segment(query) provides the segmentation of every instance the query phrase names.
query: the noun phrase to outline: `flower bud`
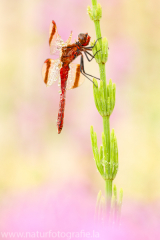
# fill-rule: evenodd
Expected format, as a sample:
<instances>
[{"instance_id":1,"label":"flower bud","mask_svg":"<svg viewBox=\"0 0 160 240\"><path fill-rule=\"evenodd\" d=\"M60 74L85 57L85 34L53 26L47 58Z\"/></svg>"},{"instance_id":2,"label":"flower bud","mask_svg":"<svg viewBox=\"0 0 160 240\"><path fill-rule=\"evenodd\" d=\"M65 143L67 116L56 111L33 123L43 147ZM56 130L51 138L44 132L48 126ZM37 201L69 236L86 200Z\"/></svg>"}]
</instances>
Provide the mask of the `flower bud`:
<instances>
[{"instance_id":1,"label":"flower bud","mask_svg":"<svg viewBox=\"0 0 160 240\"><path fill-rule=\"evenodd\" d=\"M97 5L93 7L93 9L89 6L87 7L87 11L91 19L91 20L95 21L99 21L102 16L102 8L100 4L97 4Z\"/></svg>"}]
</instances>

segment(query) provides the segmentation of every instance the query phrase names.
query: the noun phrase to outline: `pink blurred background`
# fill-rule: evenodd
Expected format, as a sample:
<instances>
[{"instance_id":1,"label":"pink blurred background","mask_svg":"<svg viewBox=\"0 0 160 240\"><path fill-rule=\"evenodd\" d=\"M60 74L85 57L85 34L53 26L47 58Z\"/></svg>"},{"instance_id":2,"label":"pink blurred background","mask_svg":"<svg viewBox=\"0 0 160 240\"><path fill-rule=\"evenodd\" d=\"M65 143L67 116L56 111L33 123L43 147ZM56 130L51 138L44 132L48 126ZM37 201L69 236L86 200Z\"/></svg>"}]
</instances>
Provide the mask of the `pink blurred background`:
<instances>
[{"instance_id":1,"label":"pink blurred background","mask_svg":"<svg viewBox=\"0 0 160 240\"><path fill-rule=\"evenodd\" d=\"M92 85L87 79L81 87L67 92L64 126L61 135L57 134L56 121L59 103L59 89L56 83L51 88L46 88L41 75L41 69L45 59L51 57L48 44L48 34L50 21L55 20L62 39L67 40L72 29L74 42L80 32L88 32L92 40L96 39L94 25L87 14L87 6L92 4L90 0L83 1L73 0L23 0L9 1L1 0L0 5L0 27L1 31L0 44L0 61L1 65L0 78L1 83L0 106L0 150L0 213L0 230L12 231L33 229L44 230L59 226L63 227L64 222L68 223L68 228L77 220L79 224L87 221L87 215L91 216L96 202L96 196L101 188L104 195L105 184L94 163L90 140L90 125L93 125L98 137L98 144L101 145L102 120L97 111L93 99ZM102 35L107 37L109 44L109 57L106 65L107 81L111 78L117 87L116 98L116 105L110 121L111 128L114 128L118 140L119 152L119 170L114 182L118 189L123 188L124 192L124 198L122 212L122 221L127 222L138 232L148 229L158 235L158 223L160 219L160 136L160 77L160 18L159 14L160 4L158 0L149 1L99 0L103 9L101 24ZM94 61L89 63L85 60L85 71L99 77L98 65ZM144 239L150 239L150 233ZM61 220L57 221L56 215Z\"/></svg>"}]
</instances>

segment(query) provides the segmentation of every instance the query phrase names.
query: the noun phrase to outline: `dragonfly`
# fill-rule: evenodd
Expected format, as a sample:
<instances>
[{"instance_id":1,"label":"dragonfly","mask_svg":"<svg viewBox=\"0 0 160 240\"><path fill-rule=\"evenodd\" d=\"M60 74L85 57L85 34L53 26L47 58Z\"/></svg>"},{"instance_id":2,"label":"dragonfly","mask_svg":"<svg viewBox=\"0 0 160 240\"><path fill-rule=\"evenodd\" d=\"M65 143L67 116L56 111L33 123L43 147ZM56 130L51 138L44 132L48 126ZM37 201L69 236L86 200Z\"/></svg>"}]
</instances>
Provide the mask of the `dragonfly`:
<instances>
[{"instance_id":1,"label":"dragonfly","mask_svg":"<svg viewBox=\"0 0 160 240\"><path fill-rule=\"evenodd\" d=\"M64 114L66 94L66 90L73 89L80 86L84 81L85 77L93 82L90 78L95 76L91 75L85 72L84 66L83 53L84 53L86 57L89 62L93 60L98 51L93 55L88 51L92 51L92 49L95 45L98 40L98 38L93 46L88 46L91 38L87 33L80 33L78 36L78 41L75 41L75 43L71 43L72 37L72 31L68 39L66 42L63 41L58 33L57 28L55 21L52 21L50 25L49 32L49 39L50 53L53 54L59 53L59 58L55 59L46 59L43 65L42 70L42 74L44 82L47 86L51 86L57 79L60 83L61 88L60 93L60 99L58 115L57 122L58 134L60 134L63 128ZM80 57L80 64L72 63L79 55ZM100 78L95 77L97 79Z\"/></svg>"}]
</instances>

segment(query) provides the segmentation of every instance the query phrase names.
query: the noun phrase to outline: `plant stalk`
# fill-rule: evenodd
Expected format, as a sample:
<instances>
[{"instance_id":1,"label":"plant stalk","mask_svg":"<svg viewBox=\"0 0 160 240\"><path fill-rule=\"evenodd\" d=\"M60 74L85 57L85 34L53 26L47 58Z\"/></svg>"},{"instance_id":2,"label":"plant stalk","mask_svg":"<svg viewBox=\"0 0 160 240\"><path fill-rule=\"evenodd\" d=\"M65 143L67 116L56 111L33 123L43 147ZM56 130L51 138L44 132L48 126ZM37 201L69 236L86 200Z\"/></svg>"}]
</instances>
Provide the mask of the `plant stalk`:
<instances>
[{"instance_id":1,"label":"plant stalk","mask_svg":"<svg viewBox=\"0 0 160 240\"><path fill-rule=\"evenodd\" d=\"M109 205L109 207L111 203L112 191L112 180L108 179L107 181L106 179L106 197L107 205Z\"/></svg>"},{"instance_id":2,"label":"plant stalk","mask_svg":"<svg viewBox=\"0 0 160 240\"><path fill-rule=\"evenodd\" d=\"M103 129L106 140L106 147L105 151L107 151L107 160L109 165L110 159L110 129L109 116L104 116L103 119ZM105 64L103 63L99 63L100 78L103 82L103 84L104 98L107 99L107 94L106 79L106 75ZM111 204L112 190L112 180L108 179L110 180L106 180L106 201L108 204L109 205ZM99 39L101 36L100 22L99 20L95 20L94 23L95 24L96 36L99 41L101 49L102 49L102 39ZM92 5L93 9L97 7L97 0L92 0ZM110 171L110 169L108 166L108 171ZM109 176L109 173L108 174Z\"/></svg>"}]
</instances>

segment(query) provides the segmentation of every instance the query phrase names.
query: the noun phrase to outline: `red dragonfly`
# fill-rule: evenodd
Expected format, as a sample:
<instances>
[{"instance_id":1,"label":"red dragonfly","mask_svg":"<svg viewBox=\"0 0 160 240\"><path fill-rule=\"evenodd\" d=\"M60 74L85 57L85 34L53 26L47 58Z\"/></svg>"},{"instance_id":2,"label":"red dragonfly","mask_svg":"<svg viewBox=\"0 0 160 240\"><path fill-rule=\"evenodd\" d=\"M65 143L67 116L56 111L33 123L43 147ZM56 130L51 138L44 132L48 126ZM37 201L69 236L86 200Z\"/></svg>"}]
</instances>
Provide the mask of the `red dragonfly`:
<instances>
[{"instance_id":1,"label":"red dragonfly","mask_svg":"<svg viewBox=\"0 0 160 240\"><path fill-rule=\"evenodd\" d=\"M54 59L47 59L44 63L42 69L42 74L44 81L47 86L51 86L56 80L61 80L61 88L59 108L57 123L58 130L58 134L60 133L63 127L64 111L65 106L66 90L72 89L77 87L81 85L84 81L84 77L88 78L89 80L93 82L88 76L94 77L91 75L86 73L84 69L84 64L82 51L84 53L88 61L92 60L96 54L93 55L89 53L95 45L97 41L95 42L94 46L87 46L90 41L90 36L86 33L80 33L78 36L78 41L72 44L71 43L72 35L72 31L67 41L65 42L62 40L58 33L56 24L53 20L50 25L49 34L49 43L51 55L59 51L60 55L59 59L52 60ZM80 64L71 63L73 60L79 56L81 56ZM87 54L91 56L90 60Z\"/></svg>"}]
</instances>

